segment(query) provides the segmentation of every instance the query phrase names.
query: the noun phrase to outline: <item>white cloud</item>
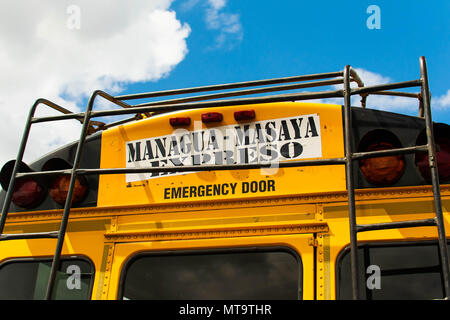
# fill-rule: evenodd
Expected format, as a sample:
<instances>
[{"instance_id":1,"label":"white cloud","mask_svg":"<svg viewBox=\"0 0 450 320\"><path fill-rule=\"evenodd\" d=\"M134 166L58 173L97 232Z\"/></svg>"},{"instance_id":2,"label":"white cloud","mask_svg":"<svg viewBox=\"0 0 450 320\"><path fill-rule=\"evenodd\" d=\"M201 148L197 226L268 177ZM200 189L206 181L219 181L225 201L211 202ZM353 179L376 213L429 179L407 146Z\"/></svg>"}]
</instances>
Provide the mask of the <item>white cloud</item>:
<instances>
[{"instance_id":1,"label":"white cloud","mask_svg":"<svg viewBox=\"0 0 450 320\"><path fill-rule=\"evenodd\" d=\"M380 95L368 95L366 102L366 106L369 108L395 112L402 112L414 115L414 114L418 114L419 103L417 99L405 97ZM364 83L365 86L369 86L397 82L389 77L360 68L355 68L356 72ZM450 106L450 90L448 90L446 94L432 99L432 108L440 109L449 108ZM314 102L322 103L343 104L343 98L332 98L330 99L315 99ZM361 106L361 97L358 95L352 97L352 106ZM334 85L333 90L342 89L342 85ZM358 86L354 81L350 84L353 88ZM414 92L419 92L420 88L418 86Z\"/></svg>"},{"instance_id":2,"label":"white cloud","mask_svg":"<svg viewBox=\"0 0 450 320\"><path fill-rule=\"evenodd\" d=\"M240 23L240 15L221 11L226 5L226 0L208 0L208 7L206 10L206 24L209 29L220 31L215 40L215 44L214 48L221 48L226 47L230 48L242 40L243 36L242 24Z\"/></svg>"},{"instance_id":3,"label":"white cloud","mask_svg":"<svg viewBox=\"0 0 450 320\"><path fill-rule=\"evenodd\" d=\"M431 105L437 109L441 110L448 109L450 108L450 89L448 90L447 91L445 95L439 96L435 98L432 97Z\"/></svg>"},{"instance_id":4,"label":"white cloud","mask_svg":"<svg viewBox=\"0 0 450 320\"><path fill-rule=\"evenodd\" d=\"M154 81L168 75L177 64L182 61L187 53L186 39L190 32L189 26L177 20L175 12L170 10L171 0L117 0L113 2L106 0L90 1L86 0L66 1L40 0L39 2L22 0L5 0L0 3L0 104L0 129L1 141L0 166L6 161L15 158L28 110L37 98L46 98L74 111L84 110L85 106L80 103L96 89L117 93L130 83L145 81ZM31 133L33 138L27 146L25 161L30 161L54 148L56 144L66 143L79 137L79 124L75 120L62 122L58 125L42 124L34 126ZM69 19L79 19L80 29L68 28ZM66 9L73 5L79 8L80 16L74 16L74 12ZM50 114L43 106L39 115Z\"/></svg>"}]
</instances>

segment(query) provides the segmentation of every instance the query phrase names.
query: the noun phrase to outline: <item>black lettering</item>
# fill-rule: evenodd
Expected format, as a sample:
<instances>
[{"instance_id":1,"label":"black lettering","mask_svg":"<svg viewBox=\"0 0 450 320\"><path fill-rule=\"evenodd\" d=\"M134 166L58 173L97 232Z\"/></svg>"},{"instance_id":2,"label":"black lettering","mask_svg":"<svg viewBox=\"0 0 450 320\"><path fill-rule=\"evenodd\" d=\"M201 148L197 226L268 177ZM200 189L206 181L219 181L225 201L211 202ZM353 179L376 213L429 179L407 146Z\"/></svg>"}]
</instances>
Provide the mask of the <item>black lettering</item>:
<instances>
[{"instance_id":1,"label":"black lettering","mask_svg":"<svg viewBox=\"0 0 450 320\"><path fill-rule=\"evenodd\" d=\"M206 196L211 196L212 194L212 185L207 185L206 188Z\"/></svg>"},{"instance_id":2,"label":"black lettering","mask_svg":"<svg viewBox=\"0 0 450 320\"><path fill-rule=\"evenodd\" d=\"M267 192L268 191L275 191L275 180L268 180Z\"/></svg>"},{"instance_id":3,"label":"black lettering","mask_svg":"<svg viewBox=\"0 0 450 320\"><path fill-rule=\"evenodd\" d=\"M236 141L236 146L248 145L250 144L249 129L250 125L244 125L244 134L240 126L236 126L235 129L237 134Z\"/></svg>"},{"instance_id":4,"label":"black lettering","mask_svg":"<svg viewBox=\"0 0 450 320\"><path fill-rule=\"evenodd\" d=\"M169 148L168 157L171 156L172 156L172 152L174 152L173 155L180 155L180 153L178 147L178 143L175 136L172 136L170 141L169 144Z\"/></svg>"},{"instance_id":5,"label":"black lettering","mask_svg":"<svg viewBox=\"0 0 450 320\"><path fill-rule=\"evenodd\" d=\"M275 129L275 122L273 121L269 122L267 122L265 126L267 136L266 137L266 141L268 142L272 142L276 140L276 134L277 136ZM270 137L273 139L269 140L269 138ZM273 126L273 128L270 128L270 126Z\"/></svg>"},{"instance_id":6,"label":"black lettering","mask_svg":"<svg viewBox=\"0 0 450 320\"><path fill-rule=\"evenodd\" d=\"M198 188L194 186L190 186L190 197L196 197L197 189Z\"/></svg>"},{"instance_id":7,"label":"black lettering","mask_svg":"<svg viewBox=\"0 0 450 320\"><path fill-rule=\"evenodd\" d=\"M156 145L157 146L156 153L156 157L164 157L166 156L166 152L165 145L166 137L164 137L162 142L160 138L155 139ZM158 149L161 154L161 156L158 155Z\"/></svg>"},{"instance_id":8,"label":"black lettering","mask_svg":"<svg viewBox=\"0 0 450 320\"><path fill-rule=\"evenodd\" d=\"M165 188L164 191L164 199L170 199L170 188Z\"/></svg>"},{"instance_id":9,"label":"black lettering","mask_svg":"<svg viewBox=\"0 0 450 320\"><path fill-rule=\"evenodd\" d=\"M313 117L308 117L308 122L306 131L305 138L307 138L310 136L307 134L311 133L311 137L315 137L318 136L318 135L315 123Z\"/></svg>"},{"instance_id":10,"label":"black lettering","mask_svg":"<svg viewBox=\"0 0 450 320\"><path fill-rule=\"evenodd\" d=\"M209 133L209 138L206 150L210 150L210 146L213 146L212 150L220 149L219 148L217 141L216 135L214 130L210 130Z\"/></svg>"},{"instance_id":11,"label":"black lettering","mask_svg":"<svg viewBox=\"0 0 450 320\"><path fill-rule=\"evenodd\" d=\"M171 197L172 199L181 198L182 192L182 188L180 187L176 187L178 188L172 188L171 192L172 190Z\"/></svg>"},{"instance_id":12,"label":"black lettering","mask_svg":"<svg viewBox=\"0 0 450 320\"><path fill-rule=\"evenodd\" d=\"M264 143L265 141L264 136L262 132L261 124L256 122L255 127L253 138L251 143L254 144Z\"/></svg>"},{"instance_id":13,"label":"black lettering","mask_svg":"<svg viewBox=\"0 0 450 320\"><path fill-rule=\"evenodd\" d=\"M195 165L199 165L201 164L200 159L200 155L192 155L192 164Z\"/></svg>"},{"instance_id":14,"label":"black lettering","mask_svg":"<svg viewBox=\"0 0 450 320\"><path fill-rule=\"evenodd\" d=\"M280 152L283 157L289 159L298 157L301 153L302 153L303 149L302 145L296 142L289 142L285 144L280 148ZM291 143L293 147L293 153L291 157L290 151L290 147Z\"/></svg>"},{"instance_id":15,"label":"black lettering","mask_svg":"<svg viewBox=\"0 0 450 320\"><path fill-rule=\"evenodd\" d=\"M203 159L202 164L209 163L209 162L211 159L211 155L206 153L201 155L203 156Z\"/></svg>"},{"instance_id":16,"label":"black lettering","mask_svg":"<svg viewBox=\"0 0 450 320\"><path fill-rule=\"evenodd\" d=\"M196 152L200 152L203 151L203 143L204 131L202 131L201 134L201 144L200 142L200 138L198 137L200 134L199 132L193 132L193 141L194 149Z\"/></svg>"},{"instance_id":17,"label":"black lettering","mask_svg":"<svg viewBox=\"0 0 450 320\"><path fill-rule=\"evenodd\" d=\"M237 185L237 183L231 183L230 186L232 190L232 194L235 194L235 190Z\"/></svg>"},{"instance_id":18,"label":"black lettering","mask_svg":"<svg viewBox=\"0 0 450 320\"><path fill-rule=\"evenodd\" d=\"M278 141L280 141L284 140L284 141L292 139L290 137L290 135L286 120L282 120L281 123L280 131L279 133L279 137Z\"/></svg>"},{"instance_id":19,"label":"black lettering","mask_svg":"<svg viewBox=\"0 0 450 320\"><path fill-rule=\"evenodd\" d=\"M200 197L204 197L205 193L205 187L204 185L200 185L198 188L198 196Z\"/></svg>"},{"instance_id":20,"label":"black lettering","mask_svg":"<svg viewBox=\"0 0 450 320\"><path fill-rule=\"evenodd\" d=\"M143 159L141 160L150 160L154 159L151 143L151 141L149 140L147 140L144 149Z\"/></svg>"},{"instance_id":21,"label":"black lettering","mask_svg":"<svg viewBox=\"0 0 450 320\"><path fill-rule=\"evenodd\" d=\"M248 193L249 191L249 183L247 182L242 182L242 193Z\"/></svg>"},{"instance_id":22,"label":"black lettering","mask_svg":"<svg viewBox=\"0 0 450 320\"><path fill-rule=\"evenodd\" d=\"M221 185L219 184L214 184L213 195L219 195L221 194L220 190L221 192Z\"/></svg>"},{"instance_id":23,"label":"black lettering","mask_svg":"<svg viewBox=\"0 0 450 320\"><path fill-rule=\"evenodd\" d=\"M223 160L224 156L223 155L223 151L216 151L218 152L214 152L214 157L216 166L217 165L221 165L223 164Z\"/></svg>"},{"instance_id":24,"label":"black lettering","mask_svg":"<svg viewBox=\"0 0 450 320\"><path fill-rule=\"evenodd\" d=\"M221 191L222 195L226 195L230 192L229 191L228 189L229 185L225 183L226 184L222 184L221 187Z\"/></svg>"},{"instance_id":25,"label":"black lettering","mask_svg":"<svg viewBox=\"0 0 450 320\"><path fill-rule=\"evenodd\" d=\"M169 159L171 163L175 166L183 166L183 162L188 158L186 157L182 157L184 158L171 158Z\"/></svg>"},{"instance_id":26,"label":"black lettering","mask_svg":"<svg viewBox=\"0 0 450 320\"><path fill-rule=\"evenodd\" d=\"M184 188L183 186L183 198L187 198L188 196L189 191L189 187L185 186Z\"/></svg>"},{"instance_id":27,"label":"black lettering","mask_svg":"<svg viewBox=\"0 0 450 320\"><path fill-rule=\"evenodd\" d=\"M152 163L151 161L151 166L155 168L159 167L160 166L159 161L153 161ZM151 178L152 177L158 176L161 174L158 172L152 172Z\"/></svg>"},{"instance_id":28,"label":"black lettering","mask_svg":"<svg viewBox=\"0 0 450 320\"><path fill-rule=\"evenodd\" d=\"M260 150L260 161L272 161L278 158L278 153L276 149L271 149L276 147L275 146L270 144L266 145L263 145ZM265 156L271 157L269 158L271 159L262 158Z\"/></svg>"},{"instance_id":29,"label":"black lettering","mask_svg":"<svg viewBox=\"0 0 450 320\"><path fill-rule=\"evenodd\" d=\"M299 118L297 119L292 119L290 120L293 128L294 130L294 139L301 139L300 128L303 118ZM299 121L297 124L297 120Z\"/></svg>"},{"instance_id":30,"label":"black lettering","mask_svg":"<svg viewBox=\"0 0 450 320\"><path fill-rule=\"evenodd\" d=\"M129 143L127 144L129 149L129 157L128 162L130 162L141 161L140 156L140 142L136 142L136 147L135 149L132 143Z\"/></svg>"},{"instance_id":31,"label":"black lettering","mask_svg":"<svg viewBox=\"0 0 450 320\"><path fill-rule=\"evenodd\" d=\"M234 153L233 151L225 151L225 160L227 165L234 164L236 164L235 160L233 159Z\"/></svg>"},{"instance_id":32,"label":"black lettering","mask_svg":"<svg viewBox=\"0 0 450 320\"><path fill-rule=\"evenodd\" d=\"M260 192L264 192L266 191L267 183L265 180L261 180L259 183L259 190Z\"/></svg>"},{"instance_id":33,"label":"black lettering","mask_svg":"<svg viewBox=\"0 0 450 320\"><path fill-rule=\"evenodd\" d=\"M189 154L191 152L191 148L192 144L190 141L186 142L185 139L185 137L187 141L188 140L190 136L189 134L184 134L180 139L180 148L181 152L185 154Z\"/></svg>"}]
</instances>

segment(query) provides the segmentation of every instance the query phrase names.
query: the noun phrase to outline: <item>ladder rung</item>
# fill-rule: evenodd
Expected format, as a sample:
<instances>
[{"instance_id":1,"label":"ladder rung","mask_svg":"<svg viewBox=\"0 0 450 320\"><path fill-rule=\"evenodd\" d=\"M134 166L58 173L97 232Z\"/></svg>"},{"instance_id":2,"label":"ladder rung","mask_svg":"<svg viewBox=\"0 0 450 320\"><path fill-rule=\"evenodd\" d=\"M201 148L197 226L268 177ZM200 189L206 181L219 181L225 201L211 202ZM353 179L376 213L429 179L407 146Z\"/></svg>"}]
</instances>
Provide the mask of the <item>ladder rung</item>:
<instances>
[{"instance_id":1,"label":"ladder rung","mask_svg":"<svg viewBox=\"0 0 450 320\"><path fill-rule=\"evenodd\" d=\"M372 224L358 225L356 226L356 230L357 232L361 232L377 230L391 229L404 228L416 227L431 226L436 226L436 221L432 218L433 219L415 220L395 222L381 223Z\"/></svg>"},{"instance_id":2,"label":"ladder rung","mask_svg":"<svg viewBox=\"0 0 450 320\"><path fill-rule=\"evenodd\" d=\"M7 234L1 234L0 237L0 241L4 240L8 240L29 239L35 239L54 238L58 238L59 234L59 231L49 231L51 232L47 232L27 233Z\"/></svg>"}]
</instances>

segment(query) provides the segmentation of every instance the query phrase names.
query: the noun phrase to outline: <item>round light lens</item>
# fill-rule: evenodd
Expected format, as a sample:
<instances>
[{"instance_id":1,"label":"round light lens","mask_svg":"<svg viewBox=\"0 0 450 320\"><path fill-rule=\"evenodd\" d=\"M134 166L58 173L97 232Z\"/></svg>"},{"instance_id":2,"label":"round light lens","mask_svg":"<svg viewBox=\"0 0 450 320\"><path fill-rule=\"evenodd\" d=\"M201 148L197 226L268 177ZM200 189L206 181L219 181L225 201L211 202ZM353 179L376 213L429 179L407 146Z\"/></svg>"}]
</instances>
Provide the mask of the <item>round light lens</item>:
<instances>
[{"instance_id":1,"label":"round light lens","mask_svg":"<svg viewBox=\"0 0 450 320\"><path fill-rule=\"evenodd\" d=\"M58 176L52 179L50 183L49 189L49 193L53 200L59 204L64 205L66 200L70 183L70 175L64 175L62 176ZM83 178L77 177L75 182L72 199L72 204L75 205L83 200L86 193L87 187L85 182Z\"/></svg>"},{"instance_id":2,"label":"round light lens","mask_svg":"<svg viewBox=\"0 0 450 320\"><path fill-rule=\"evenodd\" d=\"M377 157L359 160L360 169L367 181L376 186L390 186L397 182L402 176L405 170L405 160L403 155L393 155L391 156ZM365 152L387 150L399 148L401 147L397 137L391 133L385 130L374 130L366 135L361 141L360 145L359 152Z\"/></svg>"},{"instance_id":3,"label":"round light lens","mask_svg":"<svg viewBox=\"0 0 450 320\"><path fill-rule=\"evenodd\" d=\"M11 199L14 204L20 207L25 208L31 208L36 206L43 200L44 194L44 189L39 183L32 179L27 178L23 178L16 181L13 191L12 199Z\"/></svg>"},{"instance_id":4,"label":"round light lens","mask_svg":"<svg viewBox=\"0 0 450 320\"><path fill-rule=\"evenodd\" d=\"M438 168L439 180L440 183L450 183L450 126L444 124L436 123L433 128L435 140L436 152L436 160ZM428 152L416 152L415 162L418 169L424 179L429 183L431 183L431 174L430 169L428 163ZM417 145L426 145L426 135L423 131L419 136L417 140Z\"/></svg>"}]
</instances>

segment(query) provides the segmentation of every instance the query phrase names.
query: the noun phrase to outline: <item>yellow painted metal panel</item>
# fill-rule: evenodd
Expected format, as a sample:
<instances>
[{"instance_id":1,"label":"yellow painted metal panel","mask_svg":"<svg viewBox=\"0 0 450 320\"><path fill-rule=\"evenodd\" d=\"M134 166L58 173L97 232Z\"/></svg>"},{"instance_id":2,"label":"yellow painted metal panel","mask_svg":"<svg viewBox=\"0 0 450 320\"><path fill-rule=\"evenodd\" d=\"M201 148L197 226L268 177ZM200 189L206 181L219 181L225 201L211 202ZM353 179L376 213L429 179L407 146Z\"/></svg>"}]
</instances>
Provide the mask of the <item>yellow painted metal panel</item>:
<instances>
[{"instance_id":1,"label":"yellow painted metal panel","mask_svg":"<svg viewBox=\"0 0 450 320\"><path fill-rule=\"evenodd\" d=\"M275 103L270 104L185 111L170 115L162 115L112 129L104 132L102 136L101 168L121 168L131 164L137 166L149 166L160 152L158 160L154 165L163 166L173 160L161 160L162 152L181 153L174 148L181 143L182 135L169 124L169 118L175 116L189 116L193 121L183 132L188 135L197 132L200 140L200 135L209 136L208 140L203 141L202 148L211 150L200 155L211 157L234 146L232 157L241 157L250 163L263 159L258 154L268 144L275 145L273 153L284 154L288 157L306 159L309 154L322 159L343 157L343 146L341 106L309 103ZM332 192L345 190L345 169L343 165L270 169L270 171L260 169L188 173L150 177L146 174L130 176L124 174L100 176L98 199L98 207L107 206L211 200L264 197L321 192ZM234 111L253 108L257 113L254 121L237 124L233 116ZM200 123L201 113L214 111L223 113L223 121L216 125ZM197 158L194 145L195 138L193 135L189 151L185 145L186 154L177 158L195 162ZM255 129L246 141L244 125L261 124L261 131ZM166 142L167 149L159 148L152 139L168 141L175 136L179 138L172 144ZM235 141L226 148L227 130L234 132ZM215 132L214 137L222 131L223 145L215 145L220 139L212 138L211 130ZM271 130L275 130L278 138L274 143L268 143ZM307 140L313 137L312 127L317 124L315 141ZM261 142L252 144L252 140ZM148 152L153 148L152 155ZM241 154L246 153L246 158Z\"/></svg>"},{"instance_id":2,"label":"yellow painted metal panel","mask_svg":"<svg viewBox=\"0 0 450 320\"><path fill-rule=\"evenodd\" d=\"M314 299L314 278L311 276L314 271L314 260L313 247L309 245L308 239L311 235L300 234L300 235L262 236L256 237L241 237L221 239L196 240L176 241L162 241L142 242L120 243L115 245L114 254L114 258L112 263L111 278L108 292L107 299L116 299L118 295L120 276L126 261L136 254L144 252L156 252L170 250L194 250L211 249L257 247L288 247L296 251L301 256L303 270L302 271L303 277L302 281L303 299L308 300Z\"/></svg>"}]
</instances>

